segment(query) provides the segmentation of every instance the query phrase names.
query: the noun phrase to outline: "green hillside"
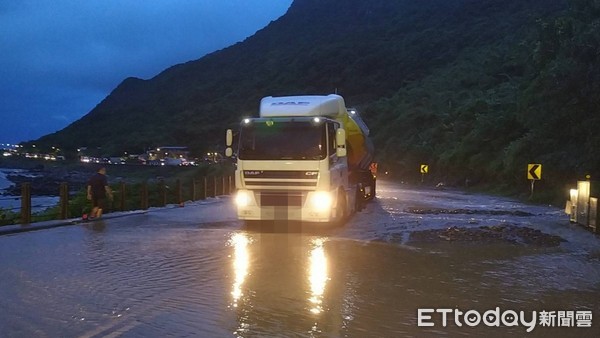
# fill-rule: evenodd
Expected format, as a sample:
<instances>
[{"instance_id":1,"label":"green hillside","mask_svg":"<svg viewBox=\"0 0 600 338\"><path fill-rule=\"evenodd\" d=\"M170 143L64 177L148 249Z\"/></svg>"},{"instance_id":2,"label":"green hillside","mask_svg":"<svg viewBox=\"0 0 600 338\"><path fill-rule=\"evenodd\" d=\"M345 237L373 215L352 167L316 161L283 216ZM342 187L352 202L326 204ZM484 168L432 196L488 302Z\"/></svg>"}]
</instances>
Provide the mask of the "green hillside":
<instances>
[{"instance_id":1,"label":"green hillside","mask_svg":"<svg viewBox=\"0 0 600 338\"><path fill-rule=\"evenodd\" d=\"M418 163L428 163L432 169L430 179L458 182L522 184L527 163L544 163L544 179L565 180L598 172L600 139L596 132L600 124L598 111L600 69L597 65L600 52L600 4L594 0L428 0L418 1L396 0L296 0L285 15L244 41L191 62L174 66L148 80L128 78L87 115L59 132L42 137L37 143L68 148L102 146L107 153L137 152L159 145L185 145L198 152L222 147L224 129L235 126L242 116L255 115L260 98L269 95L325 94L336 92L345 97L348 105L360 108L372 131L379 163L399 179L418 179Z\"/></svg>"}]
</instances>

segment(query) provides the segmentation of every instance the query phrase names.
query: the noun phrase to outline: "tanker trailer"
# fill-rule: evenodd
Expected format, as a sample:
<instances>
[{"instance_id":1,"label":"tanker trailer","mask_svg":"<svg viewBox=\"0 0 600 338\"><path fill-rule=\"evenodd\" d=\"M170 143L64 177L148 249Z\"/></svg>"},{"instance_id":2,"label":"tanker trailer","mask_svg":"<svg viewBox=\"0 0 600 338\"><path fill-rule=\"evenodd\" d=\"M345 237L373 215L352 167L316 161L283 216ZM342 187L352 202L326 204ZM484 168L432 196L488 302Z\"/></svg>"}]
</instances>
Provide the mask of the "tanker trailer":
<instances>
[{"instance_id":1,"label":"tanker trailer","mask_svg":"<svg viewBox=\"0 0 600 338\"><path fill-rule=\"evenodd\" d=\"M348 157L348 162L350 173L350 178L358 187L362 201L368 201L374 198L376 190L376 173L377 163L373 162L374 158L374 146L369 136L370 131L355 108L348 108L347 113L338 118L344 125L346 132L346 137Z\"/></svg>"}]
</instances>

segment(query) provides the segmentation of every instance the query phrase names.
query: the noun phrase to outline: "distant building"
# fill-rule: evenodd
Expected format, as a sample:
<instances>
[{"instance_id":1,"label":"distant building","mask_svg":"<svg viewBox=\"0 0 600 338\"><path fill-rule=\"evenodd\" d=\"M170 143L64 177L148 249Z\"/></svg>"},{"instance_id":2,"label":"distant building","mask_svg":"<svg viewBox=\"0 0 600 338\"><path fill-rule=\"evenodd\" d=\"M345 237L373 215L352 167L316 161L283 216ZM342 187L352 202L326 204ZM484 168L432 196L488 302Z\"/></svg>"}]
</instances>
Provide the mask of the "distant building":
<instances>
[{"instance_id":1,"label":"distant building","mask_svg":"<svg viewBox=\"0 0 600 338\"><path fill-rule=\"evenodd\" d=\"M189 152L188 147L174 146L162 146L152 150L147 151L146 154L147 164L157 164L157 161L164 165L184 165L188 164Z\"/></svg>"},{"instance_id":2,"label":"distant building","mask_svg":"<svg viewBox=\"0 0 600 338\"><path fill-rule=\"evenodd\" d=\"M4 157L6 157L18 154L18 145L8 144L0 144L0 154L1 152Z\"/></svg>"}]
</instances>

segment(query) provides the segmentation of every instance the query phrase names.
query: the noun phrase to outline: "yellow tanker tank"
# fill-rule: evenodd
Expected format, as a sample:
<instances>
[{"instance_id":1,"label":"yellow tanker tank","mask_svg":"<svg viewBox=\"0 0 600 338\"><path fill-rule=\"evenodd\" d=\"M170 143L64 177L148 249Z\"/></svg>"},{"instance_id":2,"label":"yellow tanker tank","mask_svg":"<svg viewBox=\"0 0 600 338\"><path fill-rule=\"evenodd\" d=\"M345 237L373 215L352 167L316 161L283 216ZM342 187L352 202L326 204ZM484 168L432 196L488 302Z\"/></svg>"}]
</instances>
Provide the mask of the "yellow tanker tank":
<instances>
[{"instance_id":1,"label":"yellow tanker tank","mask_svg":"<svg viewBox=\"0 0 600 338\"><path fill-rule=\"evenodd\" d=\"M342 123L346 132L346 137L348 152L348 162L351 168L357 168L366 171L373 160L374 152L374 147L372 142L369 137L369 130L368 128L355 109L348 109L345 114L338 115L335 119Z\"/></svg>"}]
</instances>

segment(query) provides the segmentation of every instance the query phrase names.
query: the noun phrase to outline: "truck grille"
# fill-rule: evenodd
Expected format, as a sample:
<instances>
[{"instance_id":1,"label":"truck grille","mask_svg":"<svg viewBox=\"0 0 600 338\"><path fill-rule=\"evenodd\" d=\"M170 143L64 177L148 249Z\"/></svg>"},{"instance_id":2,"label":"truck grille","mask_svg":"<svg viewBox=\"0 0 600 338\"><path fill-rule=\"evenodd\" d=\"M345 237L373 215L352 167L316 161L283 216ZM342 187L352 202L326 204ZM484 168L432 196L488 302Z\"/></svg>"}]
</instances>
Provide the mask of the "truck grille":
<instances>
[{"instance_id":1,"label":"truck grille","mask_svg":"<svg viewBox=\"0 0 600 338\"><path fill-rule=\"evenodd\" d=\"M302 195L298 194L289 194L284 192L278 193L266 193L262 192L260 196L260 202L261 206L298 206L298 207L302 206Z\"/></svg>"},{"instance_id":2,"label":"truck grille","mask_svg":"<svg viewBox=\"0 0 600 338\"><path fill-rule=\"evenodd\" d=\"M318 171L287 171L245 170L243 173L245 186L258 186L279 187L288 186L295 187L293 186L302 187L316 187L318 180Z\"/></svg>"}]
</instances>

